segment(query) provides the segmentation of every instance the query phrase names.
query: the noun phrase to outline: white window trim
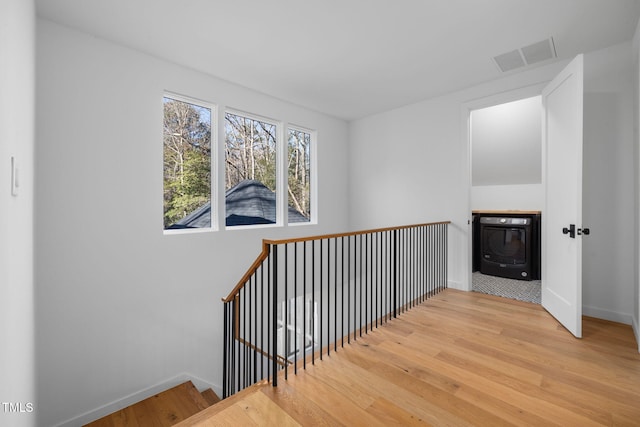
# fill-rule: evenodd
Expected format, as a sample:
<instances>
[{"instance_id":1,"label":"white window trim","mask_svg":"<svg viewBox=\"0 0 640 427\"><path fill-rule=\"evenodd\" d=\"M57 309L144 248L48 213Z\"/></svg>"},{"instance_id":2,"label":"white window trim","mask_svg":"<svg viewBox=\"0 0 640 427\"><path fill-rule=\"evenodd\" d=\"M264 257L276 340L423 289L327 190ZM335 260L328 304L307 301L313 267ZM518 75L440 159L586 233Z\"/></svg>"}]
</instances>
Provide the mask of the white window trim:
<instances>
[{"instance_id":1,"label":"white window trim","mask_svg":"<svg viewBox=\"0 0 640 427\"><path fill-rule=\"evenodd\" d=\"M264 228L271 228L282 227L286 225L286 220L283 218L287 210L283 208L282 191L286 191L286 187L282 187L282 180L284 164L282 154L283 139L285 124L279 120L233 108L227 107L222 115L225 121L226 127L226 115L230 114L247 118L253 120L268 123L276 126L276 222L273 224L254 224L230 226L226 226L226 204L222 204L223 208L222 222L221 227L225 230L231 231ZM222 181L225 183L221 186L223 193L223 199L226 192L226 181ZM221 127L225 143L226 145L226 130ZM226 151L223 144L222 155L226 157ZM223 172L226 167L226 158L224 158L224 165ZM223 180L226 180L226 174L223 173Z\"/></svg>"},{"instance_id":2,"label":"white window trim","mask_svg":"<svg viewBox=\"0 0 640 427\"><path fill-rule=\"evenodd\" d=\"M183 95L167 90L163 90L162 99L168 98L210 109L211 119L210 152L210 186L211 190L210 197L211 210L210 221L210 227L183 229L167 230L163 228L163 235L178 235L215 232L219 230L218 222L219 206L217 197L218 193L217 179L218 163L217 155L218 153L218 136L219 125L217 120L219 120L218 111L218 106L214 103L193 97ZM164 174L161 181L162 183L162 190L164 193ZM164 136L161 132L161 141ZM164 106L162 110L164 116ZM164 214L164 207L162 211Z\"/></svg>"}]
</instances>

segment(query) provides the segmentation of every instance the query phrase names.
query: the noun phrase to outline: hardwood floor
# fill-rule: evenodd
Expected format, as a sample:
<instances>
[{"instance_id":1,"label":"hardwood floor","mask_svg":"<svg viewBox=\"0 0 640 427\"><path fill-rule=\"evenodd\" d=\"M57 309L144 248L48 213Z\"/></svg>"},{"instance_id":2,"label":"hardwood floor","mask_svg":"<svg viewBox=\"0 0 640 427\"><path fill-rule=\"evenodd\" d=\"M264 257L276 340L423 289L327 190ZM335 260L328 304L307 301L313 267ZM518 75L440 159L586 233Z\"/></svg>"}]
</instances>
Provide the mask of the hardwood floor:
<instances>
[{"instance_id":1,"label":"hardwood floor","mask_svg":"<svg viewBox=\"0 0 640 427\"><path fill-rule=\"evenodd\" d=\"M584 318L582 339L576 339L538 305L478 293L447 290L369 334L327 356L296 376L290 374L288 381L280 380L277 389L267 385L257 385L221 402L182 422L180 426L252 425L303 426L329 425L370 426L408 425L456 426L550 425L563 426L640 426L640 356L631 327L591 318Z\"/></svg>"},{"instance_id":2,"label":"hardwood floor","mask_svg":"<svg viewBox=\"0 0 640 427\"><path fill-rule=\"evenodd\" d=\"M84 427L146 427L150 426L165 427L173 426L180 421L184 420L210 406L212 401L220 401L212 390L207 390L203 393L199 392L190 380L161 393L155 395L85 425Z\"/></svg>"}]
</instances>

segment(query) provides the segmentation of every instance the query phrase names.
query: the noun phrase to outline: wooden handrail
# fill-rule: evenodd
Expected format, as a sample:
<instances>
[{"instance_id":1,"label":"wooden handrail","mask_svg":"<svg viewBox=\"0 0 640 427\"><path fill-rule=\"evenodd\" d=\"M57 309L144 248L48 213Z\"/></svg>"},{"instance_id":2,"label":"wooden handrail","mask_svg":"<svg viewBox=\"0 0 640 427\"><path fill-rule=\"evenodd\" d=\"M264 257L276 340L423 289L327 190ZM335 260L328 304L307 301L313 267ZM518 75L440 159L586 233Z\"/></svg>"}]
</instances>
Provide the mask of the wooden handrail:
<instances>
[{"instance_id":1,"label":"wooden handrail","mask_svg":"<svg viewBox=\"0 0 640 427\"><path fill-rule=\"evenodd\" d=\"M274 240L266 239L262 242L271 245L275 245L292 243L326 239L353 236L391 231L405 229L443 224L450 224L452 221L441 221L439 222L435 222L419 224L400 226L373 229L351 232L339 233L323 235L319 235L306 237Z\"/></svg>"},{"instance_id":2,"label":"wooden handrail","mask_svg":"<svg viewBox=\"0 0 640 427\"><path fill-rule=\"evenodd\" d=\"M227 297L221 299L225 303L231 302L244 286L249 279L257 270L262 263L269 256L269 246L310 241L353 236L376 233L420 227L444 224L450 224L451 221L436 222L399 226L373 229L351 232L320 235L305 237L273 240L269 239L263 239L262 244L262 251L237 284Z\"/></svg>"},{"instance_id":3,"label":"wooden handrail","mask_svg":"<svg viewBox=\"0 0 640 427\"><path fill-rule=\"evenodd\" d=\"M234 338L241 343L260 353L261 354L271 360L273 360L273 356L249 342L242 338L240 335L239 324L240 326L240 309L239 305L240 301L238 294L233 299L234 305L234 309L235 315L233 320L234 324L233 328L235 332L234 334ZM285 366L290 363L287 359L279 355L276 355L276 359L277 363L281 366Z\"/></svg>"},{"instance_id":4,"label":"wooden handrail","mask_svg":"<svg viewBox=\"0 0 640 427\"><path fill-rule=\"evenodd\" d=\"M263 262L268 257L269 253L269 246L264 239L262 245L262 250L256 259L252 264L247 271L242 277L234 288L226 298L222 298L222 302L227 303L232 301L238 294L245 284L249 279L257 270Z\"/></svg>"},{"instance_id":5,"label":"wooden handrail","mask_svg":"<svg viewBox=\"0 0 640 427\"><path fill-rule=\"evenodd\" d=\"M237 337L236 340L245 345L264 356L270 360L273 360L273 356L249 342L242 338ZM279 366L284 367L289 365L293 362L291 362L282 356L276 354L276 362Z\"/></svg>"}]
</instances>

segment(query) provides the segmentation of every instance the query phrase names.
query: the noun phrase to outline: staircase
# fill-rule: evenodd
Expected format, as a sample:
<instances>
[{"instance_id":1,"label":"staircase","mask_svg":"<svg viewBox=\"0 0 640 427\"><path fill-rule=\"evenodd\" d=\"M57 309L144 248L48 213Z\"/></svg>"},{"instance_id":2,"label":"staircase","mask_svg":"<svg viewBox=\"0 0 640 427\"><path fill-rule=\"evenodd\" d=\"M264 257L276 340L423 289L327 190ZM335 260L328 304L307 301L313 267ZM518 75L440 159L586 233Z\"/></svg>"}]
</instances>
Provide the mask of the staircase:
<instances>
[{"instance_id":1,"label":"staircase","mask_svg":"<svg viewBox=\"0 0 640 427\"><path fill-rule=\"evenodd\" d=\"M219 397L210 388L200 393L190 380L161 393L157 394L128 407L115 412L86 425L84 427L136 427L140 426L159 427L172 426L220 401Z\"/></svg>"}]
</instances>

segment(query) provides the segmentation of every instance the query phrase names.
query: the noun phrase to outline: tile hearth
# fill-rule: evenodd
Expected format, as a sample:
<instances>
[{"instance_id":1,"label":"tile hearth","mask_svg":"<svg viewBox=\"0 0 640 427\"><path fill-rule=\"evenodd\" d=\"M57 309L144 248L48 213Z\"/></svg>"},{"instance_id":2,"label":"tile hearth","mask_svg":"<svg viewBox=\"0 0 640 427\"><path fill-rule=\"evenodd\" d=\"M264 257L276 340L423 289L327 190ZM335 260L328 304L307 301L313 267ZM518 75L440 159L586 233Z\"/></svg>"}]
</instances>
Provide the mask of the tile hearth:
<instances>
[{"instance_id":1,"label":"tile hearth","mask_svg":"<svg viewBox=\"0 0 640 427\"><path fill-rule=\"evenodd\" d=\"M472 291L509 298L539 304L541 303L541 280L524 281L487 275L477 272L473 272L472 283Z\"/></svg>"}]
</instances>

